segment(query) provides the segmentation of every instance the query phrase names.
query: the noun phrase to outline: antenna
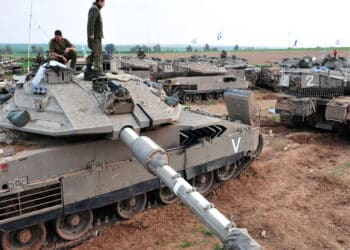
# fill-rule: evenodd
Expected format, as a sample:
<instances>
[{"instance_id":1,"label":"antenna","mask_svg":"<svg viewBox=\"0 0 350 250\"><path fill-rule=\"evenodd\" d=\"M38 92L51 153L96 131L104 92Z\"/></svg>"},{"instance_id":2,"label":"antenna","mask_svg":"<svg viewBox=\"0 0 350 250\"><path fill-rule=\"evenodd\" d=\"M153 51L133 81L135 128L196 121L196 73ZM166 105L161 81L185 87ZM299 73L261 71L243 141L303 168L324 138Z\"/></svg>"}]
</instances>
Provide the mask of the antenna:
<instances>
[{"instance_id":1,"label":"antenna","mask_svg":"<svg viewBox=\"0 0 350 250\"><path fill-rule=\"evenodd\" d=\"M29 26L28 43L28 56L27 60L28 58L27 64L28 62L27 69L27 70L29 74L30 66L30 57L31 47L30 49L31 43L31 36L32 20L32 12L33 0L31 0L30 11L30 17Z\"/></svg>"}]
</instances>

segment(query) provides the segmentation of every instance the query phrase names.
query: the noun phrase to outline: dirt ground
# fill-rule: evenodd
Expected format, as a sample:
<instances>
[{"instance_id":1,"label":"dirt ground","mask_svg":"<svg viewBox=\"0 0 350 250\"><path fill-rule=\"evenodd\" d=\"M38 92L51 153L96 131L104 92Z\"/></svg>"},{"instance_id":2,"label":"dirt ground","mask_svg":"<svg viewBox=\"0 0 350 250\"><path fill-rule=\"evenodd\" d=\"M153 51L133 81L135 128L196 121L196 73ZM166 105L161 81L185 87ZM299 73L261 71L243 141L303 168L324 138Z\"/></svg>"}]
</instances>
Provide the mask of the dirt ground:
<instances>
[{"instance_id":1,"label":"dirt ground","mask_svg":"<svg viewBox=\"0 0 350 250\"><path fill-rule=\"evenodd\" d=\"M281 62L285 58L300 58L304 56L308 56L315 57L322 60L328 53L334 53L330 50L322 51L295 51L291 50L289 51L243 51L232 53L234 52L228 52L229 56L234 54L238 57L247 59L250 64L260 65L264 64L268 64L271 62ZM170 59L168 58L188 57L194 54L199 55L203 54L203 52L199 52L197 53L190 53L168 54L152 54L152 56L156 57ZM339 51L339 56L350 57L350 51ZM205 54L209 56L219 56L221 52L206 52Z\"/></svg>"},{"instance_id":2,"label":"dirt ground","mask_svg":"<svg viewBox=\"0 0 350 250\"><path fill-rule=\"evenodd\" d=\"M268 113L269 108L273 108L277 94L265 91L257 91L256 96L262 109L262 131L265 141L263 153L239 179L230 181L217 188L208 197L222 212L237 223L239 227L247 228L250 234L266 249L350 249L350 146L349 139L339 135L304 128L290 129L280 125L278 116ZM120 249L187 249L216 250L221 249L221 244L213 235L185 206L179 202L172 205L146 211L129 220L104 227L101 232L101 236L89 240L75 250ZM226 107L221 103L202 104L196 107L205 109L210 112L221 114L226 113Z\"/></svg>"}]
</instances>

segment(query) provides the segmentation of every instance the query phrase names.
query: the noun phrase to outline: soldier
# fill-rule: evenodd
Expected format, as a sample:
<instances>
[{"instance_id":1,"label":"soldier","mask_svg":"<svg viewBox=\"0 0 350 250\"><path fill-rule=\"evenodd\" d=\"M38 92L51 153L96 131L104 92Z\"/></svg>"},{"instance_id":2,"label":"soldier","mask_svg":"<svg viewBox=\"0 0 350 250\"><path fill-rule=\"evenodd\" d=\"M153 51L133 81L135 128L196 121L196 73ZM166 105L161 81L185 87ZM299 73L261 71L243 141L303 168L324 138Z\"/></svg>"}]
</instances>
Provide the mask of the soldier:
<instances>
[{"instance_id":1,"label":"soldier","mask_svg":"<svg viewBox=\"0 0 350 250\"><path fill-rule=\"evenodd\" d=\"M62 33L60 30L56 30L54 34L55 36L56 37L52 38L49 44L50 55L50 59L52 59L64 64L68 66L69 61L71 61L70 67L74 69L77 59L76 49L71 43L68 39L62 37Z\"/></svg>"},{"instance_id":2,"label":"soldier","mask_svg":"<svg viewBox=\"0 0 350 250\"><path fill-rule=\"evenodd\" d=\"M137 54L137 57L140 59L144 59L146 56L144 52L140 47L139 50Z\"/></svg>"},{"instance_id":3,"label":"soldier","mask_svg":"<svg viewBox=\"0 0 350 250\"><path fill-rule=\"evenodd\" d=\"M221 59L226 59L227 57L227 52L224 50L222 50L221 55L220 54Z\"/></svg>"},{"instance_id":4,"label":"soldier","mask_svg":"<svg viewBox=\"0 0 350 250\"><path fill-rule=\"evenodd\" d=\"M102 17L100 11L105 5L105 0L96 0L93 4L89 11L88 16L87 32L88 38L88 47L92 50L91 55L87 59L87 70L90 71L93 64L95 70L102 73L103 69L103 59L102 46L103 30L103 26Z\"/></svg>"}]
</instances>

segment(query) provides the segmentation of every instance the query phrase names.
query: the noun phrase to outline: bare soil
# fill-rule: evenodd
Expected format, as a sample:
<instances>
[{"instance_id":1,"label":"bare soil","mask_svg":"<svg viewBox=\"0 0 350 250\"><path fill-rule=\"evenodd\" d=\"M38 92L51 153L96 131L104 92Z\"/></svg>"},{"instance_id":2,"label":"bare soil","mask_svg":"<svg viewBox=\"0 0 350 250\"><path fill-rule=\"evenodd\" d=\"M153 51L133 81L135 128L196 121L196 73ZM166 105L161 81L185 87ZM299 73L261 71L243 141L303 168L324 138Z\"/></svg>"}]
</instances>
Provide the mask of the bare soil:
<instances>
[{"instance_id":1,"label":"bare soil","mask_svg":"<svg viewBox=\"0 0 350 250\"><path fill-rule=\"evenodd\" d=\"M247 59L250 64L268 64L272 62L279 62L283 60L281 59L288 58L300 58L304 56L308 56L315 57L321 59L329 53L334 53L330 50L324 51L326 52L320 51L297 51L289 50L291 51L285 50L287 51L250 51L230 52L229 55L233 55L234 54L238 57ZM175 54L177 53L169 54L152 54L152 56L156 57L169 59L170 58L188 57L194 54L199 55L203 54L203 52L199 52L197 53L181 53ZM348 58L350 55L350 51L339 51L339 56L343 56ZM221 52L206 52L205 54L209 56L219 56Z\"/></svg>"},{"instance_id":2,"label":"bare soil","mask_svg":"<svg viewBox=\"0 0 350 250\"><path fill-rule=\"evenodd\" d=\"M268 113L269 108L273 108L277 94L265 91L257 91L256 96L261 106L262 133L264 134L265 146L262 154L239 179L230 181L215 189L208 197L222 212L237 223L239 227L247 228L250 234L266 249L350 249L350 140L341 135L323 132L306 128L290 129L280 125L278 115ZM75 249L77 250L118 249L220 249L221 244L217 239L187 208L179 202L172 205L161 207L143 212L130 220L114 224L103 228L99 237L90 240ZM203 108L210 112L221 114L227 113L223 102L213 103L196 105L196 107Z\"/></svg>"}]
</instances>

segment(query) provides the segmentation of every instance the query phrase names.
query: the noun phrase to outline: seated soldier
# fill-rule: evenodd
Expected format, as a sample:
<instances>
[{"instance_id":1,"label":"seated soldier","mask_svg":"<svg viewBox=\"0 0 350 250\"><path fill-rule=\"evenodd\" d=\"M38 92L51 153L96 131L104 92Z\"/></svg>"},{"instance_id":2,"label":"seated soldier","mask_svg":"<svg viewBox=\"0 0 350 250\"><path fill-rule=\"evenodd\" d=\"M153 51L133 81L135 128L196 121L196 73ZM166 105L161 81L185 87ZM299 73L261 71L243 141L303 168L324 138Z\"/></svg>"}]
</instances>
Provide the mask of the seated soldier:
<instances>
[{"instance_id":1,"label":"seated soldier","mask_svg":"<svg viewBox=\"0 0 350 250\"><path fill-rule=\"evenodd\" d=\"M49 45L50 55L50 59L52 59L64 64L67 66L69 65L69 61L71 61L70 66L73 70L74 69L76 64L77 58L76 48L74 47L68 39L62 37L62 33L60 30L56 30L55 33L55 37L50 41Z\"/></svg>"},{"instance_id":2,"label":"seated soldier","mask_svg":"<svg viewBox=\"0 0 350 250\"><path fill-rule=\"evenodd\" d=\"M139 48L139 50L137 54L137 57L140 59L144 59L146 56L144 52L144 50L143 52L141 48Z\"/></svg>"},{"instance_id":3,"label":"seated soldier","mask_svg":"<svg viewBox=\"0 0 350 250\"><path fill-rule=\"evenodd\" d=\"M224 50L222 50L221 55L220 54L221 59L226 59L227 57L227 52Z\"/></svg>"}]
</instances>

